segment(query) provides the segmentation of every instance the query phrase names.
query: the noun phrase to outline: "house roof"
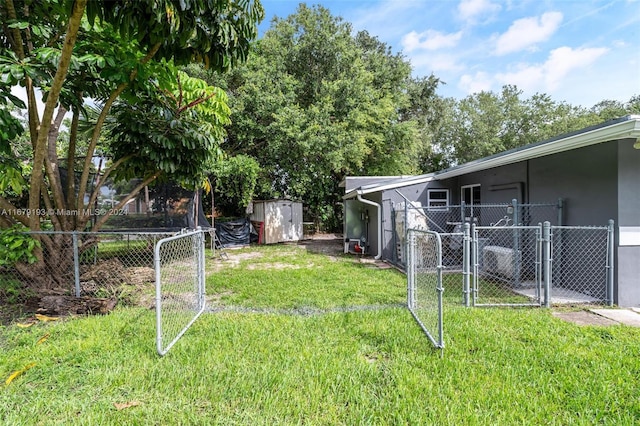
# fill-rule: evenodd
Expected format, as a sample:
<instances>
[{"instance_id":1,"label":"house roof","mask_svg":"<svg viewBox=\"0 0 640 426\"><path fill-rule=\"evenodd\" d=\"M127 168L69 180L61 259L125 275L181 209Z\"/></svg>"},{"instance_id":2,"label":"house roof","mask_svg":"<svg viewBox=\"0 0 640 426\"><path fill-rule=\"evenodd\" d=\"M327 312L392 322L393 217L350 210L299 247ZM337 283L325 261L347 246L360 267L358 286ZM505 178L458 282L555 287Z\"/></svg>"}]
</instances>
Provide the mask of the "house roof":
<instances>
[{"instance_id":1,"label":"house roof","mask_svg":"<svg viewBox=\"0 0 640 426\"><path fill-rule=\"evenodd\" d=\"M366 185L356 188L345 194L344 199L354 198L354 196L436 180L446 179L474 172L519 162L531 159L619 139L640 139L640 115L629 115L624 117L609 121L574 132L536 143L513 149L436 172L429 174L404 178L378 184Z\"/></svg>"},{"instance_id":2,"label":"house roof","mask_svg":"<svg viewBox=\"0 0 640 426\"><path fill-rule=\"evenodd\" d=\"M411 176L385 180L355 188L346 193L343 197L343 199L348 199L356 197L358 195L362 195L375 192L397 188L410 185L424 183L433 180L435 173L430 173L430 174Z\"/></svg>"}]
</instances>

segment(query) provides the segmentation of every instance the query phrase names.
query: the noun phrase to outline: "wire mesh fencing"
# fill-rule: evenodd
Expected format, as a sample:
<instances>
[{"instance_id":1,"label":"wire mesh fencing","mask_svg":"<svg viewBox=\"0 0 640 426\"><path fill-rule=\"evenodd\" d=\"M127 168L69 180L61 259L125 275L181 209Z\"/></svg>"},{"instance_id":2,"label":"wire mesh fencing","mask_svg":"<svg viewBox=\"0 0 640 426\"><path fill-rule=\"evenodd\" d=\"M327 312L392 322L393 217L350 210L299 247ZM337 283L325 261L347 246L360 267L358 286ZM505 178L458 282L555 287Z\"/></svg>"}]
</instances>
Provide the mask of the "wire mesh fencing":
<instances>
[{"instance_id":1,"label":"wire mesh fencing","mask_svg":"<svg viewBox=\"0 0 640 426\"><path fill-rule=\"evenodd\" d=\"M498 204L483 204L475 205L465 204L440 206L436 207L423 206L418 203L403 202L399 203L388 203L391 209L391 227L385 230L385 241L391 241L395 251L388 258L391 262L402 268L406 263L403 252L404 248L404 239L407 229L425 229L437 232L443 235L462 233L465 222L481 227L530 226L535 226L547 220L553 226L562 225L564 204L562 199L555 203L524 204L512 199L512 203ZM445 251L447 242L443 241Z\"/></svg>"},{"instance_id":2,"label":"wire mesh fencing","mask_svg":"<svg viewBox=\"0 0 640 426\"><path fill-rule=\"evenodd\" d=\"M444 299L445 303L461 303L470 306L547 306L565 304L600 304L612 305L614 301L614 227L612 222L606 227L551 226L549 222L535 226L472 226L470 232L466 223L462 233L437 233L439 240L439 270L438 286L446 290ZM429 263L420 244L409 240L406 270L412 286L418 286L421 272L427 271L422 266ZM411 235L418 235L416 230L412 230Z\"/></svg>"},{"instance_id":3,"label":"wire mesh fencing","mask_svg":"<svg viewBox=\"0 0 640 426\"><path fill-rule=\"evenodd\" d=\"M472 300L473 306L488 305L530 305L539 306L542 302L541 292L542 284L542 264L541 227L504 226L500 227L474 227L472 231L473 236L472 249L473 279Z\"/></svg>"},{"instance_id":4,"label":"wire mesh fencing","mask_svg":"<svg viewBox=\"0 0 640 426\"><path fill-rule=\"evenodd\" d=\"M166 354L205 309L205 231L194 231L160 240L156 245L154 258L155 266L156 302L156 344L158 353L162 356Z\"/></svg>"},{"instance_id":5,"label":"wire mesh fencing","mask_svg":"<svg viewBox=\"0 0 640 426\"><path fill-rule=\"evenodd\" d=\"M114 297L121 293L123 286L154 286L153 253L155 243L163 238L175 234L171 232L70 232L40 231L20 234L26 239L37 241L37 249L31 262L20 261L0 267L0 280L11 281L19 287L48 291L58 294L98 297Z\"/></svg>"},{"instance_id":6,"label":"wire mesh fencing","mask_svg":"<svg viewBox=\"0 0 640 426\"><path fill-rule=\"evenodd\" d=\"M407 271L408 287L407 305L410 311L428 338L436 348L444 348L443 327L443 289L442 243L440 235L432 231L416 230L410 229L407 233L407 243L408 265Z\"/></svg>"},{"instance_id":7,"label":"wire mesh fencing","mask_svg":"<svg viewBox=\"0 0 640 426\"><path fill-rule=\"evenodd\" d=\"M613 304L613 222L607 227L551 227L551 248L550 252L551 282L551 293L555 302L572 303L602 303Z\"/></svg>"}]
</instances>

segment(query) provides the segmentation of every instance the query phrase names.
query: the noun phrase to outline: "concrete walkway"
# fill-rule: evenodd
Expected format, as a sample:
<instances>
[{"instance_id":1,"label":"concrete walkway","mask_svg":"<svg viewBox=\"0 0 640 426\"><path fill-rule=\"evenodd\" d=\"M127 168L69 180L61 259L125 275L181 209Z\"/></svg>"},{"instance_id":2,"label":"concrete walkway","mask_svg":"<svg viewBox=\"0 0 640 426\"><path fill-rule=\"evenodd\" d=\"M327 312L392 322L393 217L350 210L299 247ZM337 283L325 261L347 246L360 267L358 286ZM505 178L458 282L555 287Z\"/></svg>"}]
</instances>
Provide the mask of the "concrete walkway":
<instances>
[{"instance_id":1,"label":"concrete walkway","mask_svg":"<svg viewBox=\"0 0 640 426\"><path fill-rule=\"evenodd\" d=\"M596 314L614 321L623 324L635 327L640 327L640 308L630 308L628 309L591 309L590 311Z\"/></svg>"}]
</instances>

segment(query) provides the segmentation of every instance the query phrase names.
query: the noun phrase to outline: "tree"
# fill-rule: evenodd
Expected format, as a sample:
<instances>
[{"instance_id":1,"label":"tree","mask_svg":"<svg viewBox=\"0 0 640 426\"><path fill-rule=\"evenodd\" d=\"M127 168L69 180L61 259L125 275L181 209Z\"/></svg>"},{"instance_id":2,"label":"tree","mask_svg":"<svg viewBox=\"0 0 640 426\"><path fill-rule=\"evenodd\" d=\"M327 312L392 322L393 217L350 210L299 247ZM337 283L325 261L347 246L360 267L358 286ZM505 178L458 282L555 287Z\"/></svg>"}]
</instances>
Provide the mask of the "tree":
<instances>
[{"instance_id":1,"label":"tree","mask_svg":"<svg viewBox=\"0 0 640 426\"><path fill-rule=\"evenodd\" d=\"M325 227L341 227L341 198L343 190L338 185L349 174L365 175L411 173L419 171L418 158L428 140L420 137L420 121L409 112L412 108L408 86L412 84L437 87L438 79L418 81L412 80L410 64L400 55L392 53L387 45L365 32L354 35L350 24L319 6L311 8L301 4L295 13L285 19L276 18L262 39L255 44L247 64L222 77L230 97L230 105L235 112L233 123L227 127L228 138L223 148L228 155L245 154L253 157L261 164L256 196L264 199L284 197L302 200L308 208L311 219ZM426 89L427 96L436 96Z\"/></svg>"},{"instance_id":2,"label":"tree","mask_svg":"<svg viewBox=\"0 0 640 426\"><path fill-rule=\"evenodd\" d=\"M215 183L213 188L215 195L215 207L223 216L236 217L241 217L245 215L246 209L253 198L256 186L260 168L258 162L253 158L242 154L234 157L225 158L218 162L213 169L213 173L211 177Z\"/></svg>"},{"instance_id":3,"label":"tree","mask_svg":"<svg viewBox=\"0 0 640 426\"><path fill-rule=\"evenodd\" d=\"M184 142L205 151L213 147L210 138L219 138L225 120L219 109L214 108L220 119L207 128L208 136L194 134L195 124L189 114L214 101L208 87L195 88L193 94L202 101L185 108L184 99L173 99L168 95L180 88L174 66L198 60L218 70L225 70L246 60L251 40L257 36L257 23L263 18L263 9L258 0L204 2L197 0L158 0L122 1L52 0L43 3L24 0L4 0L0 5L0 14L3 24L0 38L0 106L10 103L22 108L21 102L10 95L11 87L19 85L25 88L27 96L28 130L31 146L30 171L27 177L29 194L26 206L27 212L75 210L75 215L47 215L55 230L83 230L92 216L84 194L94 200L99 189L88 195L93 156L98 150L102 129L114 104L123 109L134 108L138 100L157 114L156 125L166 130L180 115L180 128L187 129L192 139ZM66 163L69 167L77 162L77 133L81 115L86 111L87 97L97 101L101 108L94 124L88 144L83 148L79 178L63 181L55 143L65 114L70 110L73 115ZM185 170L194 171L210 163L207 154L186 156L182 150L166 151L166 155L147 159L152 161L144 170L143 182L119 204L124 205L136 192L163 174ZM113 162L105 173L125 177L133 171L143 171L139 166L146 151L140 142L150 143L152 138L134 141L115 137ZM0 194L0 208L9 213L3 222L19 222L33 230L40 230L41 218L37 214L22 215L4 194ZM42 236L42 242L50 254L58 252L59 240ZM12 130L0 140L0 150L7 152L6 141L10 141L16 131ZM35 101L41 93L45 110L39 116ZM14 127L15 121L0 111L0 117ZM36 253L41 265L45 260L41 253ZM49 259L45 262L54 262L60 259ZM117 104L119 98L126 103Z\"/></svg>"},{"instance_id":4,"label":"tree","mask_svg":"<svg viewBox=\"0 0 640 426\"><path fill-rule=\"evenodd\" d=\"M522 99L522 91L513 86L503 86L501 93L487 92L480 92L459 100L449 99L444 102L444 114L435 128L434 151L425 157L425 161L433 171L438 170L445 166L455 165L491 155L532 143L541 141L624 115L628 112L632 112L635 104L633 98L626 104L610 101L602 101L589 110L562 102L553 101L547 94L536 94L526 99Z\"/></svg>"}]
</instances>

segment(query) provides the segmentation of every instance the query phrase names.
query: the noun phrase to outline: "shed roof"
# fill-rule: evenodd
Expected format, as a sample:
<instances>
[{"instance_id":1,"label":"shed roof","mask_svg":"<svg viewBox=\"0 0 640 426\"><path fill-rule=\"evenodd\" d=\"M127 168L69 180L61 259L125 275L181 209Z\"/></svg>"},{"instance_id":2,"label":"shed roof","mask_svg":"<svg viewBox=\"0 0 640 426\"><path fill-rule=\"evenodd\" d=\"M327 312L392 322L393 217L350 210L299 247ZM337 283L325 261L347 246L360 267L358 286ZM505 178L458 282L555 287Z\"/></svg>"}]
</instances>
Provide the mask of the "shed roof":
<instances>
[{"instance_id":1,"label":"shed roof","mask_svg":"<svg viewBox=\"0 0 640 426\"><path fill-rule=\"evenodd\" d=\"M516 148L500 153L429 174L403 178L379 184L365 185L354 189L345 194L344 199L354 198L355 196L427 182L433 180L441 180L505 165L597 144L613 140L624 139L640 139L640 115L630 115L585 128L578 131L566 134L550 139Z\"/></svg>"}]
</instances>

